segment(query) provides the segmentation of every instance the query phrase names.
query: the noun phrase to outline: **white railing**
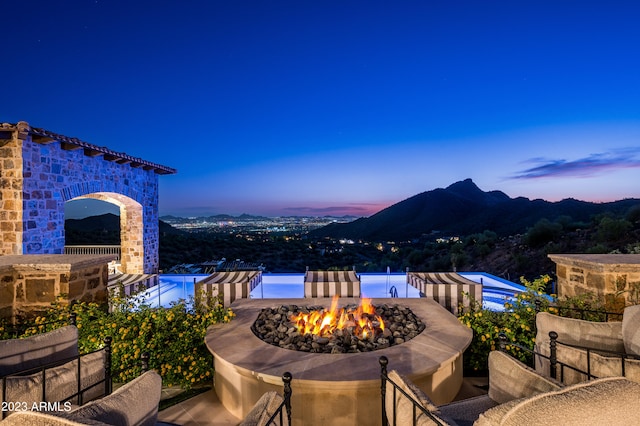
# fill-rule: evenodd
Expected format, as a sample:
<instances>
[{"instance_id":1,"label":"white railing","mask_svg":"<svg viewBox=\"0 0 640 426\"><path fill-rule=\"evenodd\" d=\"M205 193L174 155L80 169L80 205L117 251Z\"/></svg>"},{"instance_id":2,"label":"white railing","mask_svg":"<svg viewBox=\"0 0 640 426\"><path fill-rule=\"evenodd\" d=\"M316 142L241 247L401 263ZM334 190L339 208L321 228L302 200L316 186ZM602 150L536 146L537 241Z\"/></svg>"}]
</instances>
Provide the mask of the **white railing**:
<instances>
[{"instance_id":1,"label":"white railing","mask_svg":"<svg viewBox=\"0 0 640 426\"><path fill-rule=\"evenodd\" d=\"M120 245L65 245L64 250L64 254L80 254L103 255L116 255L117 257L116 262L120 263L121 253L121 249Z\"/></svg>"}]
</instances>

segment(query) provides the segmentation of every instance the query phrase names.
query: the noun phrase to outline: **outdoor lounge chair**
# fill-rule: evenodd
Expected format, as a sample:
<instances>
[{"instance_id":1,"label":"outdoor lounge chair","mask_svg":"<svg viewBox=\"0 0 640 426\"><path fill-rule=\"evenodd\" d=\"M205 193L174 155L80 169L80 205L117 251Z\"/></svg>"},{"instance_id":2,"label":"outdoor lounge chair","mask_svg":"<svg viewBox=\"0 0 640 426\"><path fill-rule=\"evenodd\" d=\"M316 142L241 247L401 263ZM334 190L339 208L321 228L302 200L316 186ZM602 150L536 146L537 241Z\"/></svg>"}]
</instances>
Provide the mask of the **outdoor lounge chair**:
<instances>
[{"instance_id":1,"label":"outdoor lounge chair","mask_svg":"<svg viewBox=\"0 0 640 426\"><path fill-rule=\"evenodd\" d=\"M545 356L536 358L536 370L556 377L565 384L572 384L596 378L623 376L640 384L640 305L625 307L622 322L596 322L562 317L543 312L536 314L537 333L536 338L536 351ZM556 344L550 345L552 340L556 340Z\"/></svg>"},{"instance_id":2,"label":"outdoor lounge chair","mask_svg":"<svg viewBox=\"0 0 640 426\"><path fill-rule=\"evenodd\" d=\"M105 425L127 425L152 426L156 424L158 409L162 388L162 379L155 371L147 371L131 381L125 384L107 396L90 402L74 410L68 411L63 409L48 412L43 410L30 410L17 412L10 415L0 423L1 426L46 426Z\"/></svg>"},{"instance_id":3,"label":"outdoor lounge chair","mask_svg":"<svg viewBox=\"0 0 640 426\"><path fill-rule=\"evenodd\" d=\"M84 355L78 355L78 330L72 324L49 332L20 339L0 340L0 397L3 402L18 402L29 405L41 402L68 402L78 405L109 393L111 384L109 373L107 352L106 348ZM9 412L14 410L3 410L3 418Z\"/></svg>"},{"instance_id":4,"label":"outdoor lounge chair","mask_svg":"<svg viewBox=\"0 0 640 426\"><path fill-rule=\"evenodd\" d=\"M410 381L395 372L386 373L386 358L381 357L382 373L382 425L468 425L483 426L504 425L519 426L524 424L553 425L618 424L622 425L639 424L640 408L637 403L640 398L640 385L624 378L605 378L566 387L552 379L542 376L505 353L494 351L489 354L489 394L439 406L435 406L421 390L412 385Z\"/></svg>"},{"instance_id":5,"label":"outdoor lounge chair","mask_svg":"<svg viewBox=\"0 0 640 426\"><path fill-rule=\"evenodd\" d=\"M282 396L274 391L267 392L258 400L239 426L289 426L291 422L291 400L292 390L290 385L292 378L291 373L285 372L282 377L284 385L284 391Z\"/></svg>"},{"instance_id":6,"label":"outdoor lounge chair","mask_svg":"<svg viewBox=\"0 0 640 426\"><path fill-rule=\"evenodd\" d=\"M111 393L110 338L105 339L105 348L80 356L78 350L78 329L72 325L22 339L0 340L0 369L3 401L7 409L2 411L5 418L0 424L5 425L64 425L91 424L154 425L156 421L162 385L160 376L154 372L146 372ZM143 372L148 364L148 355L143 356Z\"/></svg>"},{"instance_id":7,"label":"outdoor lounge chair","mask_svg":"<svg viewBox=\"0 0 640 426\"><path fill-rule=\"evenodd\" d=\"M382 367L383 393L383 424L394 425L412 424L414 416L419 424L470 425L478 418L480 414L491 408L510 401L531 396L548 391L558 390L563 386L554 380L539 374L521 362L501 351L492 351L489 355L489 390L487 394L439 406L435 406L423 392L409 381L393 370L386 375L386 358L382 356L380 362Z\"/></svg>"}]
</instances>

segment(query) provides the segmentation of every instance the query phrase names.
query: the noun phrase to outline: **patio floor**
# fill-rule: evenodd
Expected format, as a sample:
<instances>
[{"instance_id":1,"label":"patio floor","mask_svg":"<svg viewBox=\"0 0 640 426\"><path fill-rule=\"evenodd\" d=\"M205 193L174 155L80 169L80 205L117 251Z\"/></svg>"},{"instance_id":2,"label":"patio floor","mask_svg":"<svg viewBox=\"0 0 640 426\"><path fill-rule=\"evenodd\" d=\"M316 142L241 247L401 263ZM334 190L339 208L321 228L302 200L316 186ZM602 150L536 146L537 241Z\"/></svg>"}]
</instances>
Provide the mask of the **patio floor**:
<instances>
[{"instance_id":1,"label":"patio floor","mask_svg":"<svg viewBox=\"0 0 640 426\"><path fill-rule=\"evenodd\" d=\"M159 412L158 421L185 426L218 426L237 425L241 420L228 412L222 405L213 389L187 400L165 409ZM463 380L462 388L454 400L460 400L487 393L488 379L485 377L470 377Z\"/></svg>"}]
</instances>

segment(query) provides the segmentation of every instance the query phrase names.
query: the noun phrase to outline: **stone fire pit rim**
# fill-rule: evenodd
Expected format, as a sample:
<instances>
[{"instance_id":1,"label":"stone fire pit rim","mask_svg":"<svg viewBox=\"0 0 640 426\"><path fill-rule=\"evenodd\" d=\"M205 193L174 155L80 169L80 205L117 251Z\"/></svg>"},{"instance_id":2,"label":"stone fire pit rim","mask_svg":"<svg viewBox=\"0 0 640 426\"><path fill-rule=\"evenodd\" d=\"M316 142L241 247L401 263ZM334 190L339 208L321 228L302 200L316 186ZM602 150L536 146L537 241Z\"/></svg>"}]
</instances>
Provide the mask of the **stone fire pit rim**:
<instances>
[{"instance_id":1,"label":"stone fire pit rim","mask_svg":"<svg viewBox=\"0 0 640 426\"><path fill-rule=\"evenodd\" d=\"M330 306L332 298L311 299L238 299L230 307L237 316L230 323L214 325L207 330L205 343L214 357L214 362L225 363L252 375L270 375L274 381L278 380L284 371L291 371L295 380L330 381L379 380L379 357L384 355L389 359L391 368L409 376L430 374L451 363L453 359L461 355L470 343L472 336L471 330L461 324L455 316L431 299L372 298L371 304L407 305L426 325L425 330L414 338L400 345L370 352L337 354L323 354L294 351L277 347L264 342L253 333L250 328L262 308L286 305L309 306ZM339 307L360 302L361 298L340 298Z\"/></svg>"}]
</instances>

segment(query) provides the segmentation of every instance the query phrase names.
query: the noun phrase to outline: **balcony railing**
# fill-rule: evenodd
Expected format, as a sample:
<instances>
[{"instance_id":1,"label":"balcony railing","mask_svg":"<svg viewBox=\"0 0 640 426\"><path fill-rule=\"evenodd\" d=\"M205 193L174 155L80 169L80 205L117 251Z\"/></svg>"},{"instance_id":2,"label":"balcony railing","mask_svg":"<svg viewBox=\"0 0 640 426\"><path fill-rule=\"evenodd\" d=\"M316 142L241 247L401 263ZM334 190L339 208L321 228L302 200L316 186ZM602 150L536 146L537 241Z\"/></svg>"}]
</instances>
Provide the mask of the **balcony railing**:
<instances>
[{"instance_id":1,"label":"balcony railing","mask_svg":"<svg viewBox=\"0 0 640 426\"><path fill-rule=\"evenodd\" d=\"M116 262L119 263L121 258L121 249L120 245L65 245L64 250L64 254L80 254L103 255L113 255L117 256Z\"/></svg>"}]
</instances>

